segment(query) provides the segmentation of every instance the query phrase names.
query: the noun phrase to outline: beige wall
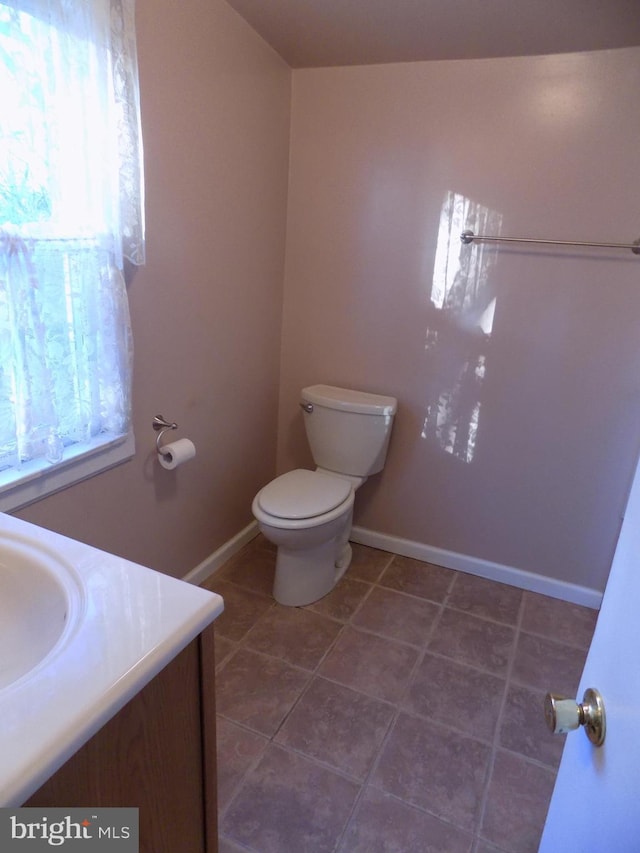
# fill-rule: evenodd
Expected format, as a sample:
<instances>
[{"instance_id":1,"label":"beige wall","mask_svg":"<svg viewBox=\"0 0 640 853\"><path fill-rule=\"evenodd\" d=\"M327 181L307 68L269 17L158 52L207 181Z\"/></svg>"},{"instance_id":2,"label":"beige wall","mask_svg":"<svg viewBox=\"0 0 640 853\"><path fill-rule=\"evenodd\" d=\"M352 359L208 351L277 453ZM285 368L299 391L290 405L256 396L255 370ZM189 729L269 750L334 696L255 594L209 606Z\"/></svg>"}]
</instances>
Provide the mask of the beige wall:
<instances>
[{"instance_id":1,"label":"beige wall","mask_svg":"<svg viewBox=\"0 0 640 853\"><path fill-rule=\"evenodd\" d=\"M309 463L297 401L298 388L319 381L398 396L399 409L386 469L363 487L356 500L356 524L376 531L593 588L604 587L640 439L640 260L630 252L512 248L482 252L486 270L466 308L447 313L429 308L441 206L448 193L457 193L502 216L503 235L625 241L640 237L638 167L640 112L632 107L640 84L640 49L543 57L304 70L294 71L278 469ZM485 377L470 397L467 408L481 407L471 462L445 450L428 413L456 384L464 363L474 364L479 352L485 357ZM482 308L496 298L492 335L476 349L472 332Z\"/></svg>"},{"instance_id":2,"label":"beige wall","mask_svg":"<svg viewBox=\"0 0 640 853\"><path fill-rule=\"evenodd\" d=\"M291 70L225 3L218 0L137 0L137 25L146 175L147 265L136 271L129 289L135 348L134 422L138 452L133 460L16 513L29 520L174 575L182 576L249 523L251 497L273 474L275 462L287 176ZM173 472L162 471L155 460L152 418L158 412L179 423L178 437L191 437L199 451L196 459Z\"/></svg>"}]
</instances>

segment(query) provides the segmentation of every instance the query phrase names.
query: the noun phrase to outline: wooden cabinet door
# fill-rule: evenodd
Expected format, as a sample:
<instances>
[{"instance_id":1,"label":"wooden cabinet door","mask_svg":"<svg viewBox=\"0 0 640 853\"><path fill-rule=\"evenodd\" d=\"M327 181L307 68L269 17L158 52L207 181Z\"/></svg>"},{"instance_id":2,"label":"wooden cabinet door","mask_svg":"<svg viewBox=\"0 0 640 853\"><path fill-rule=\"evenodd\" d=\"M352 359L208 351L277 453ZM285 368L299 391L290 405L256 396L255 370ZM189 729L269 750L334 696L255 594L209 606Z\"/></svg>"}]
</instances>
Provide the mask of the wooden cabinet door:
<instances>
[{"instance_id":1,"label":"wooden cabinet door","mask_svg":"<svg viewBox=\"0 0 640 853\"><path fill-rule=\"evenodd\" d=\"M209 834L208 853L217 849L215 824L207 834L204 793L205 789L200 691L200 640L195 640L172 661L23 805L33 807L55 807L126 806L139 808L140 830L140 852L149 853L205 853ZM215 762L209 773L208 798L215 800ZM215 758L215 715L211 721L214 743L212 748L210 733L208 751ZM210 630L209 648L213 648L213 629L210 625ZM214 669L206 675L213 683Z\"/></svg>"}]
</instances>

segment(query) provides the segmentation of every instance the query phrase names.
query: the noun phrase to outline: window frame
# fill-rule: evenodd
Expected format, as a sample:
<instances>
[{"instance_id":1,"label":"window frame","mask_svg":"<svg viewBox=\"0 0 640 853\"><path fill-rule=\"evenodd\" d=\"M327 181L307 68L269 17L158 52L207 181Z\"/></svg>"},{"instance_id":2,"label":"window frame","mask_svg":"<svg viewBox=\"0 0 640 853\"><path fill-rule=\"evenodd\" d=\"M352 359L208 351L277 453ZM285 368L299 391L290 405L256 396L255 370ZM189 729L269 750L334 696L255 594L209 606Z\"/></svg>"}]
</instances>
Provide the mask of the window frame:
<instances>
[{"instance_id":1,"label":"window frame","mask_svg":"<svg viewBox=\"0 0 640 853\"><path fill-rule=\"evenodd\" d=\"M113 90L130 110L118 119L119 137L118 154L127 156L120 160L120 227L107 236L115 238L115 264L124 281L123 259L127 259L136 266L144 264L144 187L137 63L135 43L135 0L94 0L98 15L90 20L99 33L107 22L104 34L108 43L108 50L118 61L113 61ZM63 459L50 461L43 457L22 461L19 465L0 466L0 512L18 509L128 461L135 455L131 400L129 395L128 417L118 422L103 426L103 430L84 441L64 442ZM60 26L64 32L84 32L85 18L63 17L42 18L50 26ZM44 4L39 0L2 0L3 4L37 18ZM36 233L24 235L32 239L97 240L103 228L101 219L96 223L99 234L53 235ZM135 203L129 203L135 195Z\"/></svg>"},{"instance_id":2,"label":"window frame","mask_svg":"<svg viewBox=\"0 0 640 853\"><path fill-rule=\"evenodd\" d=\"M92 441L78 444L65 448L65 460L52 464L43 459L38 459L23 463L20 469L10 468L0 472L0 513L18 509L130 460L135 454L135 441L133 429L127 433L107 440L104 435L97 436Z\"/></svg>"}]
</instances>

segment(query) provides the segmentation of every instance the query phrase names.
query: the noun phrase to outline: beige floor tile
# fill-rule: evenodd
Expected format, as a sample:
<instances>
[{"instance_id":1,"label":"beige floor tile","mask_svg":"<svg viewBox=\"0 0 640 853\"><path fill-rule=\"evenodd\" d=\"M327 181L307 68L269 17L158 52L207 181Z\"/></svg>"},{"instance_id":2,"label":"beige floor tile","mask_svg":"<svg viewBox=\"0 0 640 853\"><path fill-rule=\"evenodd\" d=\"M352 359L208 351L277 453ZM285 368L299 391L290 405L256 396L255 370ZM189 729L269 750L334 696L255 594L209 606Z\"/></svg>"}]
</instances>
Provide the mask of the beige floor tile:
<instances>
[{"instance_id":1,"label":"beige floor tile","mask_svg":"<svg viewBox=\"0 0 640 853\"><path fill-rule=\"evenodd\" d=\"M306 608L322 615L344 622L351 618L372 588L370 584L345 576L330 593Z\"/></svg>"},{"instance_id":2,"label":"beige floor tile","mask_svg":"<svg viewBox=\"0 0 640 853\"><path fill-rule=\"evenodd\" d=\"M542 637L521 633L518 639L512 673L512 679L516 682L545 691L549 691L572 697L577 689L587 655L584 650L570 647Z\"/></svg>"},{"instance_id":3,"label":"beige floor tile","mask_svg":"<svg viewBox=\"0 0 640 853\"><path fill-rule=\"evenodd\" d=\"M430 650L467 664L488 670L497 675L506 675L515 640L515 630L511 627L457 611L445 608L428 644Z\"/></svg>"},{"instance_id":4,"label":"beige floor tile","mask_svg":"<svg viewBox=\"0 0 640 853\"><path fill-rule=\"evenodd\" d=\"M485 839L512 853L536 853L541 836L556 774L550 769L542 767L523 758L498 750L495 760L484 817L480 835Z\"/></svg>"},{"instance_id":5,"label":"beige floor tile","mask_svg":"<svg viewBox=\"0 0 640 853\"><path fill-rule=\"evenodd\" d=\"M289 607L275 604L273 608L261 618L254 628L247 635L245 641L246 647L280 658L293 665L314 671L331 647L342 629L342 624L303 608Z\"/></svg>"},{"instance_id":6,"label":"beige floor tile","mask_svg":"<svg viewBox=\"0 0 640 853\"><path fill-rule=\"evenodd\" d=\"M394 707L348 688L320 678L315 678L301 699L289 715L275 738L276 742L294 749L331 766L361 781L365 778L381 745L395 712Z\"/></svg>"},{"instance_id":7,"label":"beige floor tile","mask_svg":"<svg viewBox=\"0 0 640 853\"><path fill-rule=\"evenodd\" d=\"M392 702L397 702L403 693L418 655L417 650L390 640L357 630L346 626L334 647L320 667L319 672L326 677L373 697Z\"/></svg>"},{"instance_id":8,"label":"beige floor tile","mask_svg":"<svg viewBox=\"0 0 640 853\"><path fill-rule=\"evenodd\" d=\"M215 623L216 636L222 637L235 642L241 641L258 619L268 611L274 604L273 600L242 588L225 580L217 580L206 587L221 595L224 600L224 610Z\"/></svg>"},{"instance_id":9,"label":"beige floor tile","mask_svg":"<svg viewBox=\"0 0 640 853\"><path fill-rule=\"evenodd\" d=\"M346 576L352 579L357 579L371 583L375 583L380 577L383 571L393 558L393 554L356 543L351 543L352 549L352 560Z\"/></svg>"},{"instance_id":10,"label":"beige floor tile","mask_svg":"<svg viewBox=\"0 0 640 853\"><path fill-rule=\"evenodd\" d=\"M246 772L255 764L269 742L268 738L247 730L219 716L216 725L217 750L218 758L218 809L221 813L230 802Z\"/></svg>"},{"instance_id":11,"label":"beige floor tile","mask_svg":"<svg viewBox=\"0 0 640 853\"><path fill-rule=\"evenodd\" d=\"M223 835L262 853L288 853L307 851L315 853L329 853L333 851L347 823L359 791L359 785L302 757L271 744L257 766L246 778L239 792L227 810L220 827Z\"/></svg>"},{"instance_id":12,"label":"beige floor tile","mask_svg":"<svg viewBox=\"0 0 640 853\"><path fill-rule=\"evenodd\" d=\"M493 739L506 685L504 679L443 657L427 653L413 676L402 706L407 711L450 726L475 737L489 741Z\"/></svg>"},{"instance_id":13,"label":"beige floor tile","mask_svg":"<svg viewBox=\"0 0 640 853\"><path fill-rule=\"evenodd\" d=\"M530 592L524 592L524 607L522 623L522 630L540 635L568 645L587 650L590 644L597 619L598 612L593 609Z\"/></svg>"},{"instance_id":14,"label":"beige floor tile","mask_svg":"<svg viewBox=\"0 0 640 853\"><path fill-rule=\"evenodd\" d=\"M471 831L476 827L491 754L489 745L448 730L432 722L402 713L396 722L383 750L371 783L375 787L395 796L408 803L418 806L464 830Z\"/></svg>"},{"instance_id":15,"label":"beige floor tile","mask_svg":"<svg viewBox=\"0 0 640 853\"><path fill-rule=\"evenodd\" d=\"M256 592L266 596L272 596L276 556L275 551L257 548L245 549L233 558L220 572L221 579L230 581L250 591Z\"/></svg>"},{"instance_id":16,"label":"beige floor tile","mask_svg":"<svg viewBox=\"0 0 640 853\"><path fill-rule=\"evenodd\" d=\"M395 556L379 581L380 585L405 593L429 599L436 602L443 602L453 582L456 572L408 557Z\"/></svg>"},{"instance_id":17,"label":"beige floor tile","mask_svg":"<svg viewBox=\"0 0 640 853\"><path fill-rule=\"evenodd\" d=\"M441 609L439 605L421 598L410 596L380 587L375 586L351 621L353 625L383 636L423 648L430 635L431 629Z\"/></svg>"},{"instance_id":18,"label":"beige floor tile","mask_svg":"<svg viewBox=\"0 0 640 853\"><path fill-rule=\"evenodd\" d=\"M470 853L472 841L471 835L373 788L368 788L360 801L339 849L339 853L410 853Z\"/></svg>"},{"instance_id":19,"label":"beige floor tile","mask_svg":"<svg viewBox=\"0 0 640 853\"><path fill-rule=\"evenodd\" d=\"M216 634L215 639L215 663L216 669L217 671L231 653L238 648L238 644L234 642Z\"/></svg>"},{"instance_id":20,"label":"beige floor tile","mask_svg":"<svg viewBox=\"0 0 640 853\"><path fill-rule=\"evenodd\" d=\"M244 725L269 737L273 736L308 682L309 674L282 661L241 648L224 664L216 677L216 704L218 713L233 721Z\"/></svg>"},{"instance_id":21,"label":"beige floor tile","mask_svg":"<svg viewBox=\"0 0 640 853\"><path fill-rule=\"evenodd\" d=\"M507 749L555 768L559 765L567 735L554 735L548 730L544 715L544 699L545 693L512 683L509 688L501 722L500 735L500 745Z\"/></svg>"},{"instance_id":22,"label":"beige floor tile","mask_svg":"<svg viewBox=\"0 0 640 853\"><path fill-rule=\"evenodd\" d=\"M519 613L523 597L522 590L472 575L459 572L456 576L452 589L447 598L447 605L474 615L512 625L517 623Z\"/></svg>"}]
</instances>

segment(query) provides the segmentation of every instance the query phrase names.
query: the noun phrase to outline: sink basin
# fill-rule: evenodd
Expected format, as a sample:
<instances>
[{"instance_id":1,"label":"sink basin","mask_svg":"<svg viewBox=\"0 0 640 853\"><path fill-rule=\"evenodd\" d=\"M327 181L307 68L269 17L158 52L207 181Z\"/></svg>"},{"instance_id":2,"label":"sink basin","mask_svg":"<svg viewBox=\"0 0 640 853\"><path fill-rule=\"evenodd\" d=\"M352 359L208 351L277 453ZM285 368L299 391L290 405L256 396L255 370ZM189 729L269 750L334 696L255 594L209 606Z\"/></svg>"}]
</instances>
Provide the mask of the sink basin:
<instances>
[{"instance_id":1,"label":"sink basin","mask_svg":"<svg viewBox=\"0 0 640 853\"><path fill-rule=\"evenodd\" d=\"M0 512L0 808L20 806L89 739L223 611L225 605L219 595Z\"/></svg>"},{"instance_id":2,"label":"sink basin","mask_svg":"<svg viewBox=\"0 0 640 853\"><path fill-rule=\"evenodd\" d=\"M38 542L4 533L0 537L0 691L28 676L47 662L65 642L77 621L82 600L80 583L72 568Z\"/></svg>"}]
</instances>

